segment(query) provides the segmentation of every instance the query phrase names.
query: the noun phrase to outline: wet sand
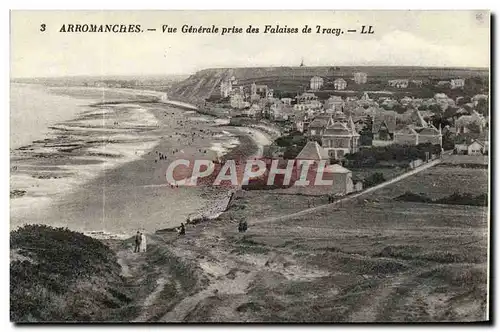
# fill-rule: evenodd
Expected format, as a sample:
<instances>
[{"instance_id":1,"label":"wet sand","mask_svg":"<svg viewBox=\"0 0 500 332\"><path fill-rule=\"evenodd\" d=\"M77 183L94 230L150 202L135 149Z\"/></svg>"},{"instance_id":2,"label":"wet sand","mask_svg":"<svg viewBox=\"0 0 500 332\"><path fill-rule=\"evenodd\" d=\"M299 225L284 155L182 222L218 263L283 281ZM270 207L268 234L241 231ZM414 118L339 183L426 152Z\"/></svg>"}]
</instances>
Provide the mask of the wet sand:
<instances>
[{"instance_id":1,"label":"wet sand","mask_svg":"<svg viewBox=\"0 0 500 332\"><path fill-rule=\"evenodd\" d=\"M207 187L199 188L172 188L166 182L165 173L170 161L180 158L192 160L196 158L214 159L218 155L237 149L239 155L253 155L259 151L258 144L263 143L262 139L253 141L240 137L255 137L255 132L250 133L240 128L225 126L211 118L159 103L142 103L138 105L148 112L138 116L151 113L156 120L156 125L142 128L135 123L118 123L119 128L129 127L127 134L133 133L137 142L144 140L151 142L145 149L138 149L135 156L129 145L119 149L120 142L113 141L113 148L107 149L102 143L109 131L99 132L99 117L94 119L91 114L86 114L86 127L77 119L53 127L60 132L68 128L74 134L89 135L85 141L85 149L76 149L77 143L63 139L57 142L56 148L61 149L61 145L67 148L72 158L61 158L60 154L51 154L53 141L40 141L37 149L48 149L47 155L32 155L31 163L36 170L27 170L24 158L25 175L34 177L34 171L39 175L42 168L54 177L55 189L58 195L43 198L43 192L33 203L39 204L40 208L36 210L26 208L20 213L13 213L11 217L11 228L27 223L39 223L70 228L97 236L113 235L127 237L138 228L150 232L178 225L192 215L212 208L227 195L227 190ZM61 195L62 184L69 181L58 181L68 170L63 168L72 163L82 165L86 171L102 173L96 178L76 183L76 189L68 189ZM121 164L112 162L121 158L125 152L132 155L128 162ZM133 103L113 106L124 109L136 107ZM113 128L114 123L102 123L103 128ZM108 106L100 105L95 112L99 115L101 109ZM95 145L89 144L96 140Z\"/></svg>"}]
</instances>

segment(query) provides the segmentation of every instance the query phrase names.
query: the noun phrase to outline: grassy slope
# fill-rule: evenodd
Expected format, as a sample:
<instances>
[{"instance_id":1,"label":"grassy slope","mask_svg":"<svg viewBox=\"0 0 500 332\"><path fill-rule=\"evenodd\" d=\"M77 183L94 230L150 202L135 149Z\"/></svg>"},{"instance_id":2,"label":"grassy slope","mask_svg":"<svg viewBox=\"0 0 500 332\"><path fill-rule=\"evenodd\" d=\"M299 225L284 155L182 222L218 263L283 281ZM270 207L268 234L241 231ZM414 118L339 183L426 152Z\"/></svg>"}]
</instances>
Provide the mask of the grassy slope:
<instances>
[{"instance_id":1,"label":"grassy slope","mask_svg":"<svg viewBox=\"0 0 500 332\"><path fill-rule=\"evenodd\" d=\"M116 261L116 254L100 241L93 239L82 234L59 228L53 228L42 225L29 225L11 232L11 261L10 265L11 281L10 289L11 303L11 320L17 322L92 321L102 321L113 320L122 308L131 301L128 291L124 286L124 281L120 275L121 268Z\"/></svg>"}]
</instances>

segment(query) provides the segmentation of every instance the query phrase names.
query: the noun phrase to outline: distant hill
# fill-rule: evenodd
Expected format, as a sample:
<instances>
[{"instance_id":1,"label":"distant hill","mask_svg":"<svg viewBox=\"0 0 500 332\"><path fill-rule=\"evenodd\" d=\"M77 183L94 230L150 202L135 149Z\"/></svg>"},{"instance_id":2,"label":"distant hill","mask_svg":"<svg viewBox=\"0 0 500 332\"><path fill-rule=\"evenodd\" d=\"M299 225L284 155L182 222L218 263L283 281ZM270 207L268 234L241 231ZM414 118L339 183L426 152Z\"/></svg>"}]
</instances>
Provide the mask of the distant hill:
<instances>
[{"instance_id":1,"label":"distant hill","mask_svg":"<svg viewBox=\"0 0 500 332\"><path fill-rule=\"evenodd\" d=\"M477 77L488 77L490 70L483 68L448 68L426 67L403 67L373 66L341 67L323 66L321 67L265 67L243 68L214 68L201 70L190 76L185 80L174 83L169 91L171 97L187 100L195 100L204 99L219 93L220 82L233 76L237 79L239 85L248 85L254 82L258 84L266 84L271 88L286 91L299 91L308 88L311 76L320 76L330 80L337 77L352 78L355 71L367 72L369 80L374 78L381 79L406 78L413 79L446 79L458 77L464 78Z\"/></svg>"}]
</instances>

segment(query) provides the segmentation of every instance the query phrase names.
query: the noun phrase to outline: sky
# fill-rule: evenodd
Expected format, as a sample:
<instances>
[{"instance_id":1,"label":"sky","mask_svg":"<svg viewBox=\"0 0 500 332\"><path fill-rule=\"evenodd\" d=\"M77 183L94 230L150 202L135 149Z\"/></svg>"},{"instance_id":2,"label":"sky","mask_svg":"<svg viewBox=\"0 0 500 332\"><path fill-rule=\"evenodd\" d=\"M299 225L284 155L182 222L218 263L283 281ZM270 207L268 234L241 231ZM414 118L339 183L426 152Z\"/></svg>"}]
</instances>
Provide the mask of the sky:
<instances>
[{"instance_id":1,"label":"sky","mask_svg":"<svg viewBox=\"0 0 500 332\"><path fill-rule=\"evenodd\" d=\"M375 65L403 66L474 67L490 67L490 17L488 11L11 11L10 40L11 78L32 77L50 77L88 75L147 75L190 74L202 69L216 67L297 66L303 61L306 66L352 66ZM59 32L63 24L140 24L144 33L67 33ZM250 24L261 29L260 34L181 34L180 29L185 24L195 26L242 27L244 31ZM373 26L374 34L345 33L339 36L315 33L317 25L326 28L356 29L359 33L362 25ZM265 25L299 28L299 34L262 34ZM161 33L163 24L179 29L176 34ZM313 28L310 34L300 33L305 24ZM147 32L148 28L156 28L157 32ZM41 24L45 24L45 31L41 31Z\"/></svg>"}]
</instances>

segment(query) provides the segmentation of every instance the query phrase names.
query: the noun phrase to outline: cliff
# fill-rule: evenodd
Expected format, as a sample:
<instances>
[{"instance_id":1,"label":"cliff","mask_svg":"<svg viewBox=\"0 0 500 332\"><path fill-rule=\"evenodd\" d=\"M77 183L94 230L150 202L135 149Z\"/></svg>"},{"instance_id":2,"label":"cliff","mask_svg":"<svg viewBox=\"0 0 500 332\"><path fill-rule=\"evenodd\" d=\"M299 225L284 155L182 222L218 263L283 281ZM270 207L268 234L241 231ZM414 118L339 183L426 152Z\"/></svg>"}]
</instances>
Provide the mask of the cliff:
<instances>
[{"instance_id":1,"label":"cliff","mask_svg":"<svg viewBox=\"0 0 500 332\"><path fill-rule=\"evenodd\" d=\"M258 84L266 84L271 88L289 92L303 91L308 88L311 77L320 76L328 80L332 80L337 77L348 79L353 77L354 72L361 71L368 74L368 79L384 80L398 78L421 79L447 79L455 77L471 78L475 76L488 77L488 70L480 68L456 68L383 66L334 67L330 66L322 66L320 67L260 67L238 68L212 68L199 71L182 81L173 84L169 92L170 98L188 101L200 101L213 95L219 95L220 82L234 76L239 85L249 85L254 82Z\"/></svg>"}]
</instances>

